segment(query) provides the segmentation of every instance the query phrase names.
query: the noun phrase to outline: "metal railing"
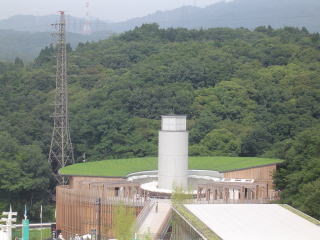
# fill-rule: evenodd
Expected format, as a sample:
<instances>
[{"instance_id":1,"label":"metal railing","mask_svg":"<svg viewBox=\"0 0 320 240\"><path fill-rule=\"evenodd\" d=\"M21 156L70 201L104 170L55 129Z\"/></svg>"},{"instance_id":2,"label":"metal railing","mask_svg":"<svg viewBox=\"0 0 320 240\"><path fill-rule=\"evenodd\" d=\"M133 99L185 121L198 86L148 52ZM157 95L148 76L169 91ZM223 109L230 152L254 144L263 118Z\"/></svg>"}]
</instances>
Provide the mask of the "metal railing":
<instances>
[{"instance_id":1,"label":"metal railing","mask_svg":"<svg viewBox=\"0 0 320 240\"><path fill-rule=\"evenodd\" d=\"M158 233L159 239L164 239L165 236L170 226L171 219L172 215L172 211L171 209L168 215L167 213L167 215L163 221L161 227L160 226L160 231Z\"/></svg>"},{"instance_id":2,"label":"metal railing","mask_svg":"<svg viewBox=\"0 0 320 240\"><path fill-rule=\"evenodd\" d=\"M137 218L135 227L136 233L142 225L147 216L153 207L155 203L156 202L154 202L150 200L148 200L148 201L145 205L142 210L139 214Z\"/></svg>"},{"instance_id":3,"label":"metal railing","mask_svg":"<svg viewBox=\"0 0 320 240\"><path fill-rule=\"evenodd\" d=\"M50 228L52 224L55 224L55 222L51 222L53 223L35 223L29 224L29 227L33 229L40 228L38 229ZM21 224L15 224L16 228L22 228L23 225Z\"/></svg>"}]
</instances>

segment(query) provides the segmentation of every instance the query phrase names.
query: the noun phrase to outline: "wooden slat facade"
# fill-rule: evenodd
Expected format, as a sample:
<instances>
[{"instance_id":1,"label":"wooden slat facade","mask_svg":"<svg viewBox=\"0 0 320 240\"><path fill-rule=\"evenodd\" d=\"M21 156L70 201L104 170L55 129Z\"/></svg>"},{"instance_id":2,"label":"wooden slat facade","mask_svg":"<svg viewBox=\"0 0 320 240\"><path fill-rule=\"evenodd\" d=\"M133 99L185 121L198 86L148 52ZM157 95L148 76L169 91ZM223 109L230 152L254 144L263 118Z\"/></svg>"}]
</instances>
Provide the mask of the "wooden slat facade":
<instances>
[{"instance_id":1,"label":"wooden slat facade","mask_svg":"<svg viewBox=\"0 0 320 240\"><path fill-rule=\"evenodd\" d=\"M72 188L77 188L81 186L84 182L109 182L111 183L117 181L123 180L125 178L115 177L101 177L83 176L71 176L69 179L69 186Z\"/></svg>"},{"instance_id":2,"label":"wooden slat facade","mask_svg":"<svg viewBox=\"0 0 320 240\"><path fill-rule=\"evenodd\" d=\"M273 183L273 174L275 173L277 164L273 164L271 165L251 168L224 172L224 178L237 179L253 179L256 181L254 182L264 183L268 184L269 188L270 191L274 188Z\"/></svg>"},{"instance_id":3,"label":"wooden slat facade","mask_svg":"<svg viewBox=\"0 0 320 240\"><path fill-rule=\"evenodd\" d=\"M69 239L73 237L77 234L81 236L91 233L95 228L97 235L101 235L101 239L106 239L113 238L113 228L114 230L113 214L115 206L122 204L127 208L134 208L137 216L144 206L146 202L144 198L139 197L139 186L135 184L124 182L124 180L112 182L108 180L103 182L91 182L86 179L77 179L76 189L69 186L58 186L56 189L56 215L57 229L62 231L62 233L65 239Z\"/></svg>"},{"instance_id":4,"label":"wooden slat facade","mask_svg":"<svg viewBox=\"0 0 320 240\"><path fill-rule=\"evenodd\" d=\"M276 170L276 164L271 164L273 165L270 165L258 167L251 168L238 170L228 171L224 172L224 177L227 178L235 178L250 179L254 179L257 181L272 181L272 178L273 174Z\"/></svg>"}]
</instances>

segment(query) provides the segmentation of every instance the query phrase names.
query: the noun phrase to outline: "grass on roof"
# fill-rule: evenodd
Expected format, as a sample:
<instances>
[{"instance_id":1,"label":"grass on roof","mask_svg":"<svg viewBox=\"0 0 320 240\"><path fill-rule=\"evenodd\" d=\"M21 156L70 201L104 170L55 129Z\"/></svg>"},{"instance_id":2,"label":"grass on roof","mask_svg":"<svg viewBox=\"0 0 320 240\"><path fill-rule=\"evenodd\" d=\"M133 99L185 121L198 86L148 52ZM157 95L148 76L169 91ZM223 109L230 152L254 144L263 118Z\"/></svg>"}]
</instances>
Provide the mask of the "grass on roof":
<instances>
[{"instance_id":1,"label":"grass on roof","mask_svg":"<svg viewBox=\"0 0 320 240\"><path fill-rule=\"evenodd\" d=\"M279 205L290 211L307 220L312 223L316 224L316 225L320 226L320 221L304 213L297 209L296 209L289 205L285 204L281 204Z\"/></svg>"},{"instance_id":2,"label":"grass on roof","mask_svg":"<svg viewBox=\"0 0 320 240\"><path fill-rule=\"evenodd\" d=\"M118 177L125 176L130 173L142 171L153 170L157 169L157 157L147 157L145 158L115 159L111 160L105 160L96 162L92 162L80 163L76 164L60 169L60 174L65 175L72 175L95 176L109 176L111 177L120 176ZM238 169L277 163L283 161L279 159L262 158L250 157L221 157L215 156L213 157L189 157L189 169L201 170L205 170L228 171Z\"/></svg>"},{"instance_id":3,"label":"grass on roof","mask_svg":"<svg viewBox=\"0 0 320 240\"><path fill-rule=\"evenodd\" d=\"M174 204L174 208L175 212L181 216L186 219L186 221L201 233L206 239L211 240L222 240L222 238L221 238L214 232L196 216L190 211L182 204ZM178 221L180 220L175 220Z\"/></svg>"}]
</instances>

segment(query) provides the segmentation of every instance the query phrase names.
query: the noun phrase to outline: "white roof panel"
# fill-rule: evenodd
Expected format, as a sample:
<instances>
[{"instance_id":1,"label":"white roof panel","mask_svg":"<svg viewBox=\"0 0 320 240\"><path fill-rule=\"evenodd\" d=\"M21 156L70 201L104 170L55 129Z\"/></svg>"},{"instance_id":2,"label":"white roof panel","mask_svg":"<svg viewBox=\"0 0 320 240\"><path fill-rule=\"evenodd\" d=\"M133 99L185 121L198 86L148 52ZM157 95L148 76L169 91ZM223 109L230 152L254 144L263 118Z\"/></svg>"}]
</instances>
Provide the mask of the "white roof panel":
<instances>
[{"instance_id":1,"label":"white roof panel","mask_svg":"<svg viewBox=\"0 0 320 240\"><path fill-rule=\"evenodd\" d=\"M185 207L190 211L212 230L224 240L303 240L320 240L320 226L312 223L309 221L276 204L186 204Z\"/></svg>"}]
</instances>

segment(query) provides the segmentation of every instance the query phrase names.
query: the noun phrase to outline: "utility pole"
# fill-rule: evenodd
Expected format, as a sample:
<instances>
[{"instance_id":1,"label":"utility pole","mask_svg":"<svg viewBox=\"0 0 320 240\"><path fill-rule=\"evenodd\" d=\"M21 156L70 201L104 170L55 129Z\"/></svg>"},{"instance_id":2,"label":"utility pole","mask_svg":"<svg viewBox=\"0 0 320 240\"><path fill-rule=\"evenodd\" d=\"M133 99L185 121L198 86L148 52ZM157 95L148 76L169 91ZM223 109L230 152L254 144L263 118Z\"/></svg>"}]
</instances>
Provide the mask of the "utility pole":
<instances>
[{"instance_id":1,"label":"utility pole","mask_svg":"<svg viewBox=\"0 0 320 240\"><path fill-rule=\"evenodd\" d=\"M70 136L69 122L68 109L68 98L67 75L66 45L66 24L64 12L60 10L60 19L59 23L53 25L56 29L57 32L54 34L56 37L56 85L55 100L54 105L55 107L53 117L54 121L54 125L48 161L50 162L55 176L59 184L66 184L67 180L65 177L63 177L58 173L59 169L74 163L74 157L72 144Z\"/></svg>"},{"instance_id":2,"label":"utility pole","mask_svg":"<svg viewBox=\"0 0 320 240\"><path fill-rule=\"evenodd\" d=\"M96 217L97 227L96 231L97 235L97 240L101 240L101 198L98 198L95 203L96 203L97 208L96 211Z\"/></svg>"}]
</instances>

